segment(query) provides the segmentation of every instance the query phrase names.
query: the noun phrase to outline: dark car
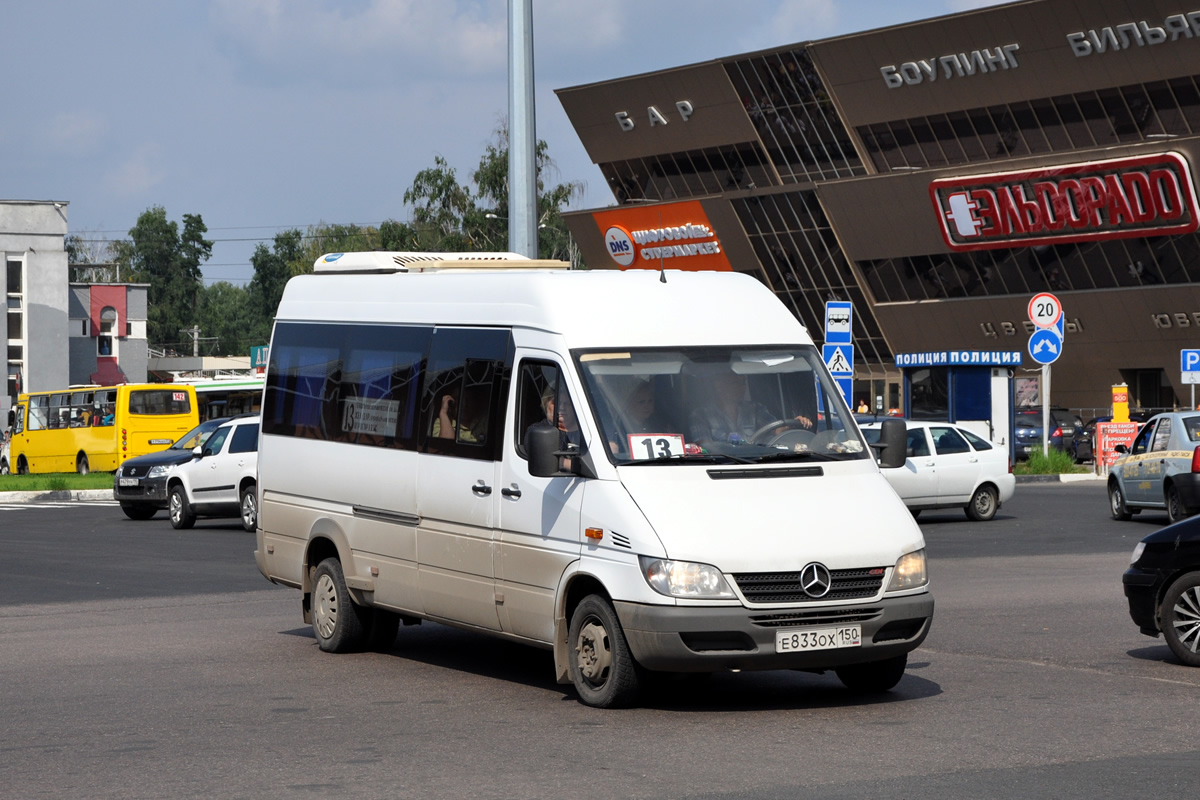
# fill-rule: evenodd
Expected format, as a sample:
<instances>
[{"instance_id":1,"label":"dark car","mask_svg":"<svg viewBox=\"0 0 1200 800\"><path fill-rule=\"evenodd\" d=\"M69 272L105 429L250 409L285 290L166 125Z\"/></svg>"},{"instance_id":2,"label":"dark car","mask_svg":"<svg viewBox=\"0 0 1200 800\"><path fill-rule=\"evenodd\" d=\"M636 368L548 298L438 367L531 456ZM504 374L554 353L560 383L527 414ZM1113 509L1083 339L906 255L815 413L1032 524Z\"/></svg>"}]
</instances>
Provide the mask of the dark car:
<instances>
[{"instance_id":1,"label":"dark car","mask_svg":"<svg viewBox=\"0 0 1200 800\"><path fill-rule=\"evenodd\" d=\"M1161 633L1174 654L1186 665L1200 667L1200 517L1195 517L1163 528L1143 538L1134 550L1129 568L1123 575L1124 591L1132 620L1144 634L1155 637Z\"/></svg>"},{"instance_id":2,"label":"dark car","mask_svg":"<svg viewBox=\"0 0 1200 800\"><path fill-rule=\"evenodd\" d=\"M1042 429L1043 413L1041 408L1022 407L1015 410L1014 453L1015 457L1020 460L1028 459L1032 451L1042 447L1043 434ZM1083 428L1082 420L1065 409L1052 407L1049 411L1050 417L1049 448L1072 453L1074 440Z\"/></svg>"},{"instance_id":3,"label":"dark car","mask_svg":"<svg viewBox=\"0 0 1200 800\"><path fill-rule=\"evenodd\" d=\"M159 510L168 507L167 474L172 467L193 460L198 450L218 427L233 418L224 417L207 420L185 434L167 449L126 460L115 472L113 495L128 518L139 520L150 520Z\"/></svg>"}]
</instances>

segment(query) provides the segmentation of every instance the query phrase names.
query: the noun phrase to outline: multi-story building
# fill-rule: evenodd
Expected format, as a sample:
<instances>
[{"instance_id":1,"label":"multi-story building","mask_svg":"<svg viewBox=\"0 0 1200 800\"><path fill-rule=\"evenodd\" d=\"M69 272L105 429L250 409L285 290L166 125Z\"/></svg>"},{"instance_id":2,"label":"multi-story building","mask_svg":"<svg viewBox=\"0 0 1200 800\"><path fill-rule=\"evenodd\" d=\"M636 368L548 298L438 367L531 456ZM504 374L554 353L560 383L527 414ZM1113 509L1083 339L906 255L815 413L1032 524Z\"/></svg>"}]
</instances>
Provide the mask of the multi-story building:
<instances>
[{"instance_id":1,"label":"multi-story building","mask_svg":"<svg viewBox=\"0 0 1200 800\"><path fill-rule=\"evenodd\" d=\"M1128 383L1133 405L1164 408L1191 401L1180 368L1180 349L1200 347L1200 220L1193 171L1200 156L1200 10L1176 0L1031 0L560 90L558 96L592 159L607 178L618 206L569 215L568 224L590 265L731 268L751 272L771 287L820 341L824 337L825 303L833 298L854 303L855 393L919 414L943 415L954 408L954 362L964 354L1025 377L1039 374L1028 351L1031 298L1046 291L1061 300L1063 338L1050 389L1054 403L1083 410L1107 407L1113 384ZM674 310L721 319L721 298L711 308Z\"/></svg>"}]
</instances>

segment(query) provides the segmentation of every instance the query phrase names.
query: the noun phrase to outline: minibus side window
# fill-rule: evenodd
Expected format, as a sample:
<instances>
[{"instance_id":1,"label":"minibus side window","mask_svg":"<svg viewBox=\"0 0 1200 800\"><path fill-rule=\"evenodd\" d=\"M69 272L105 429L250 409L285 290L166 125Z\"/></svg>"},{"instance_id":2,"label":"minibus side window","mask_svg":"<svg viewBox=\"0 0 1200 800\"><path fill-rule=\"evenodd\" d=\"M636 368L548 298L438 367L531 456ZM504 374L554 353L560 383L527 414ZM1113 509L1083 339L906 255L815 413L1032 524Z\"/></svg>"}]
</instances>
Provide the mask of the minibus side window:
<instances>
[{"instance_id":1,"label":"minibus side window","mask_svg":"<svg viewBox=\"0 0 1200 800\"><path fill-rule=\"evenodd\" d=\"M41 430L48 427L49 396L44 395L34 396L29 398L30 407L28 427L30 431Z\"/></svg>"},{"instance_id":2,"label":"minibus side window","mask_svg":"<svg viewBox=\"0 0 1200 800\"><path fill-rule=\"evenodd\" d=\"M310 323L278 323L272 343L261 415L263 433L398 449L415 449L419 391L423 366L433 329L423 326Z\"/></svg>"},{"instance_id":3,"label":"minibus side window","mask_svg":"<svg viewBox=\"0 0 1200 800\"><path fill-rule=\"evenodd\" d=\"M424 438L423 452L484 460L498 460L500 451L496 443L502 439L503 409L500 400L507 386L511 347L509 330L499 329L436 328L427 365L421 415Z\"/></svg>"}]
</instances>

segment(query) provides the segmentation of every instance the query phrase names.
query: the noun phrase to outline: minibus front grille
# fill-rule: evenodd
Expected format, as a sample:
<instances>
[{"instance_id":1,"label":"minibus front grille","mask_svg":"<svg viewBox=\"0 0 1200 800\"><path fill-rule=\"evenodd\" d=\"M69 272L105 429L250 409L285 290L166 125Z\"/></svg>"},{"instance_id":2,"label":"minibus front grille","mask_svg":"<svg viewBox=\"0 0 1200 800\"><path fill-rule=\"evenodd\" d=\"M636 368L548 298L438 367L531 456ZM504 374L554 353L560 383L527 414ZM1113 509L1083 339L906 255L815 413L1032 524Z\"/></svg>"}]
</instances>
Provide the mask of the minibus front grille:
<instances>
[{"instance_id":1,"label":"minibus front grille","mask_svg":"<svg viewBox=\"0 0 1200 800\"><path fill-rule=\"evenodd\" d=\"M845 609L839 608L821 611L785 613L751 616L750 620L754 625L770 628L790 627L800 625L837 625L868 622L880 618L884 612L880 608L857 608Z\"/></svg>"},{"instance_id":2,"label":"minibus front grille","mask_svg":"<svg viewBox=\"0 0 1200 800\"><path fill-rule=\"evenodd\" d=\"M762 573L746 573L731 575L748 602L762 604L832 602L875 597L880 591L886 570L882 568L830 570L831 586L827 593L819 597L812 597L804 591L800 572Z\"/></svg>"}]
</instances>

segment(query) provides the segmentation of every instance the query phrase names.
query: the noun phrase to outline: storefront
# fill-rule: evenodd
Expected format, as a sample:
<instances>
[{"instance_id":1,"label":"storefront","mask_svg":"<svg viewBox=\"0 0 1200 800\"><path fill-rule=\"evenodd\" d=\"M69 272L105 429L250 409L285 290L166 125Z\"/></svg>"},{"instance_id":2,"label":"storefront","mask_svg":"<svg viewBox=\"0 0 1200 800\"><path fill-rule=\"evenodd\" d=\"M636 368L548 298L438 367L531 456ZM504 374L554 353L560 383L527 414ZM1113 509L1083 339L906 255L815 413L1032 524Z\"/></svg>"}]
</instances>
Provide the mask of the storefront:
<instances>
[{"instance_id":1,"label":"storefront","mask_svg":"<svg viewBox=\"0 0 1200 800\"><path fill-rule=\"evenodd\" d=\"M1064 349L1053 367L1052 403L1088 413L1107 410L1112 384L1127 383L1136 407L1161 409L1189 401L1179 368L1181 348L1194 347L1200 331L1200 224L1194 174L1200 147L1200 11L1172 0L1146 0L1133 6L1120 0L1032 0L896 27L779 48L558 91L558 96L590 155L609 181L617 207L568 215L569 226L590 267L731 269L753 273L774 290L821 342L827 300L851 301L854 309L854 400L889 409L905 401L899 354L968 351L1024 352L1032 331L1026 304L1039 291L1057 294L1065 310ZM1028 360L1010 368L1016 381L1036 379L1041 370Z\"/></svg>"}]
</instances>

